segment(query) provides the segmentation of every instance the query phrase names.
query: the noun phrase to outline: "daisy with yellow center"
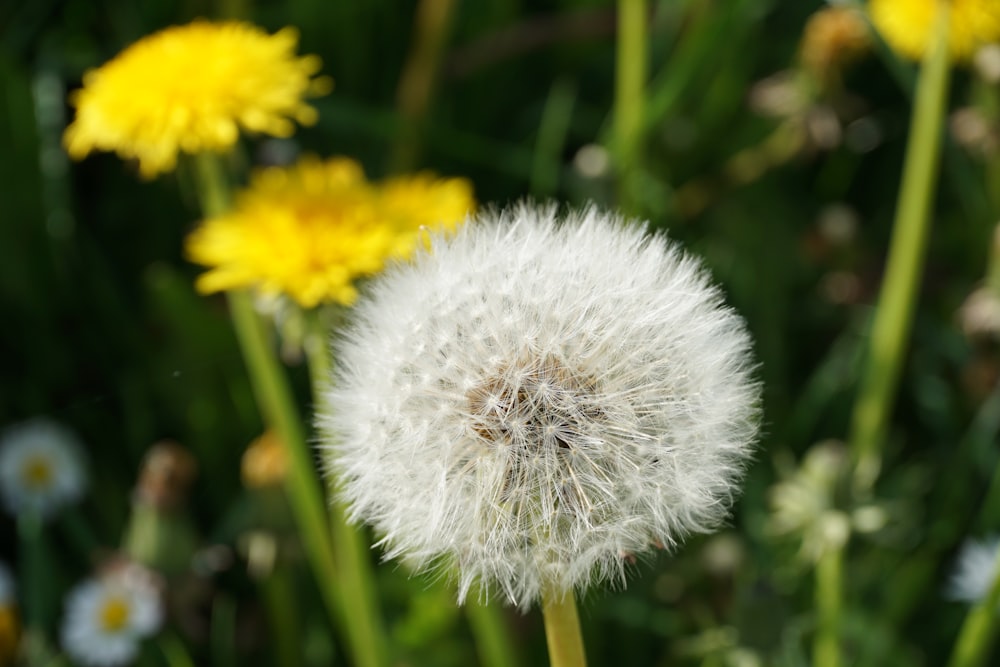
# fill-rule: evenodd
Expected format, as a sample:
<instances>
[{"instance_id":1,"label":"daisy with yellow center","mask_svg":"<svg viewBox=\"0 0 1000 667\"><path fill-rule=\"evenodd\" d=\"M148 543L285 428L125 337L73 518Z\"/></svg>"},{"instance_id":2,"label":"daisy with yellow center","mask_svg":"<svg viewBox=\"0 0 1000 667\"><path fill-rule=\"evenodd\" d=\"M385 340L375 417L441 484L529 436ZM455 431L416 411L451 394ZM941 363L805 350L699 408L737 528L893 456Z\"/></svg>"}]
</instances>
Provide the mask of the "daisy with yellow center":
<instances>
[{"instance_id":1,"label":"daisy with yellow center","mask_svg":"<svg viewBox=\"0 0 1000 667\"><path fill-rule=\"evenodd\" d=\"M187 249L190 259L211 269L198 280L197 287L203 294L250 286L267 296L285 295L308 309L324 303L352 304L357 297L356 280L378 273L390 259L409 257L422 230L454 230L474 207L471 185L463 179L439 179L427 174L393 179L381 185L368 182L359 164L347 158L335 158L324 161L309 157L293 167L261 169L252 179L250 187L238 196L232 212L208 220L188 238Z\"/></svg>"},{"instance_id":2,"label":"daisy with yellow center","mask_svg":"<svg viewBox=\"0 0 1000 667\"><path fill-rule=\"evenodd\" d=\"M82 448L74 435L62 426L45 419L37 419L8 429L0 440L0 497L11 514L32 513L43 518L49 516L63 506L79 500L85 489L87 481L82 459Z\"/></svg>"},{"instance_id":3,"label":"daisy with yellow center","mask_svg":"<svg viewBox=\"0 0 1000 667\"><path fill-rule=\"evenodd\" d=\"M919 61L930 48L938 3L947 0L869 0L869 13L873 24L892 49L905 56ZM1000 2L996 0L948 0L950 7L949 45L952 58L956 60L967 60L981 47L990 43L1000 41Z\"/></svg>"},{"instance_id":4,"label":"daisy with yellow center","mask_svg":"<svg viewBox=\"0 0 1000 667\"><path fill-rule=\"evenodd\" d=\"M138 160L140 172L147 177L175 168L178 153L223 152L234 145L241 131L285 137L294 133L294 122L309 124L316 122L316 110L303 101L305 97L327 93L332 85L328 78L313 78L322 64L317 56L295 56L298 34L289 27L271 35L248 23L198 21L184 26L168 28L137 41L105 65L84 75L83 87L70 99L77 109L76 118L66 131L63 142L72 157L79 159L96 150L113 151L123 158Z\"/></svg>"},{"instance_id":5,"label":"daisy with yellow center","mask_svg":"<svg viewBox=\"0 0 1000 667\"><path fill-rule=\"evenodd\" d=\"M130 663L138 653L141 640L153 634L161 624L163 612L161 601L156 591L148 582L137 577L116 576L103 579L91 579L77 586L68 596L65 616L62 628L62 644L68 655L77 663L99 667L111 667Z\"/></svg>"}]
</instances>

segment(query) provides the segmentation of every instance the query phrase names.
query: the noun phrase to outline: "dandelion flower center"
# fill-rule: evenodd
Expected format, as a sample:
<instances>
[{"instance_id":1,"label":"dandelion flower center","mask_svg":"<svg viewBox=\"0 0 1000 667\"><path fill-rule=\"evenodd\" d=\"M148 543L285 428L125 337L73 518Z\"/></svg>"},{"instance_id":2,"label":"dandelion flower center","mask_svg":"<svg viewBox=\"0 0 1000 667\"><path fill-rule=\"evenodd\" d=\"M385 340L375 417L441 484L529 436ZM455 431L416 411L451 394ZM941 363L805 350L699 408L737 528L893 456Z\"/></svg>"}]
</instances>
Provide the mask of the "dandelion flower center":
<instances>
[{"instance_id":1,"label":"dandelion flower center","mask_svg":"<svg viewBox=\"0 0 1000 667\"><path fill-rule=\"evenodd\" d=\"M538 358L527 357L516 364L502 368L468 393L471 429L504 461L499 498L501 502L538 495L548 488L557 492L546 504L552 513L592 510L594 506L582 481L586 479L587 471L576 471L580 460L590 461L584 450L587 440L598 442L603 424L596 394L597 381L583 372L575 372L553 355Z\"/></svg>"},{"instance_id":2,"label":"dandelion flower center","mask_svg":"<svg viewBox=\"0 0 1000 667\"><path fill-rule=\"evenodd\" d=\"M115 596L110 596L102 605L99 612L99 624L102 629L107 632L118 632L124 629L128 624L130 613L130 607L127 600L121 597Z\"/></svg>"},{"instance_id":3,"label":"dandelion flower center","mask_svg":"<svg viewBox=\"0 0 1000 667\"><path fill-rule=\"evenodd\" d=\"M52 463L48 458L40 456L31 456L24 461L22 469L22 478L27 486L37 490L49 487L52 483L54 476L54 472Z\"/></svg>"}]
</instances>

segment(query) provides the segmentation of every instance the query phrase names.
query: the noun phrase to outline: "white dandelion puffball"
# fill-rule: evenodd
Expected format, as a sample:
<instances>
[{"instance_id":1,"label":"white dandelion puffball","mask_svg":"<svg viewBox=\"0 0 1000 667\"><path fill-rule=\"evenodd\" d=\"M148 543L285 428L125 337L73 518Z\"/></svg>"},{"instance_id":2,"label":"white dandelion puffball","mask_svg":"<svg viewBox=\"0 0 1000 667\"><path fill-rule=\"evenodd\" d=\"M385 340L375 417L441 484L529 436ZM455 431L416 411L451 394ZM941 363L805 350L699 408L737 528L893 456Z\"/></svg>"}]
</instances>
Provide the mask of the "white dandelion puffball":
<instances>
[{"instance_id":1,"label":"white dandelion puffball","mask_svg":"<svg viewBox=\"0 0 1000 667\"><path fill-rule=\"evenodd\" d=\"M77 663L97 667L111 667L130 663L138 653L141 640L155 632L161 624L163 611L160 599L154 588L140 581L127 578L113 577L105 579L91 579L79 584L68 596L61 634L63 650Z\"/></svg>"},{"instance_id":2,"label":"white dandelion puffball","mask_svg":"<svg viewBox=\"0 0 1000 667\"><path fill-rule=\"evenodd\" d=\"M986 596L996 578L1000 573L998 569L998 557L1000 557L1000 537L994 536L986 539L967 541L960 551L954 571L949 582L948 591L949 598L974 604Z\"/></svg>"},{"instance_id":3,"label":"white dandelion puffball","mask_svg":"<svg viewBox=\"0 0 1000 667\"><path fill-rule=\"evenodd\" d=\"M724 519L757 433L759 388L752 376L751 343L741 318L726 306L700 262L660 236L592 208L557 219L557 209L523 204L509 210L478 215L450 238L437 238L410 263L395 265L371 283L370 294L355 307L352 327L334 344L338 367L320 417L329 463L354 520L369 521L380 534L387 558L398 557L419 568L439 566L457 578L460 602L477 582L483 595L498 586L508 600L525 609L543 594L559 596L598 580L623 584L626 562L656 546L671 548L688 533L709 531Z\"/></svg>"},{"instance_id":4,"label":"white dandelion puffball","mask_svg":"<svg viewBox=\"0 0 1000 667\"><path fill-rule=\"evenodd\" d=\"M12 514L33 513L43 518L48 517L63 506L78 501L85 491L87 480L82 457L82 446L74 434L63 426L44 418L36 419L8 428L0 438L0 495L7 510Z\"/></svg>"}]
</instances>

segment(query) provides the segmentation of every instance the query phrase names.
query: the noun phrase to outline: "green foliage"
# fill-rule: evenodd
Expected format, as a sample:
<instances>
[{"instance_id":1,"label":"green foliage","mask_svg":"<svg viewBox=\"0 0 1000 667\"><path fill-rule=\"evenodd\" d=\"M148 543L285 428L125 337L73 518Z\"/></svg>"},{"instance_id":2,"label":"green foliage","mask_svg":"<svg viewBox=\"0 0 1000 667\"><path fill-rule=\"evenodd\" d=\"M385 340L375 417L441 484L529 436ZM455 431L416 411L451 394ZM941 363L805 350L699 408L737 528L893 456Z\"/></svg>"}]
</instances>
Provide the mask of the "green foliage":
<instances>
[{"instance_id":1,"label":"green foliage","mask_svg":"<svg viewBox=\"0 0 1000 667\"><path fill-rule=\"evenodd\" d=\"M36 606L53 643L60 615L58 595L124 542L142 457L154 441L173 438L195 455L200 473L182 510L201 540L189 571L174 581L170 627L141 658L142 664L345 664L341 639L330 632L322 603L285 509L260 520L260 501L240 485L240 457L262 427L223 299L197 296L192 285L198 270L182 258L182 239L198 218L190 186L180 175L142 182L132 167L104 154L71 165L59 145L72 110L64 102L84 74L142 35L199 16L239 15L271 29L294 24L301 32L301 53L318 53L337 88L316 103L321 120L286 143L247 139L239 155L249 165L286 151L352 155L376 178L387 173L410 120L399 112L396 89L414 39L416 2L294 0L16 1L0 8L0 303L3 307L0 427L43 414L72 427L87 444L93 487L81 508L55 522L34 545L52 567ZM782 114L759 113L764 78L794 67L805 20L822 2L780 3L773 0L667 0L652 3L649 80L642 147L627 187L640 214L704 256L754 333L765 392L766 434L729 529L635 566L627 591L591 591L580 604L585 641L591 665L808 666L815 620L811 568L796 558L796 546L769 531L769 493L782 459L794 466L817 440L846 437L871 309L882 277L911 107L912 69L881 50L846 71L841 85L804 94L793 75L778 92L807 97ZM887 519L878 530L852 538L847 547L842 638L849 665L944 665L967 609L943 597L951 562L963 540L1000 530L1000 389L996 340L964 337L955 313L985 274L993 226L1000 215L997 147L971 150L948 138L914 332L875 498ZM483 0L456 4L431 100L416 136L417 167L471 178L480 202L508 202L530 194L576 203L615 204L619 183L611 136L614 81L614 5L593 0ZM398 664L465 665L477 660L473 634L444 583L380 565L378 584ZM994 107L999 92L967 72L957 72L951 109L972 104L1000 132ZM541 619L505 614L522 664L546 664ZM0 517L0 557L9 564L35 558L16 538L15 521ZM249 537L262 530L274 539L275 562L261 570L250 568ZM297 359L288 359L300 404L308 407L308 375ZM834 123L836 141L817 135L819 123ZM281 623L274 609L294 610L296 623ZM297 643L273 636L296 632Z\"/></svg>"}]
</instances>

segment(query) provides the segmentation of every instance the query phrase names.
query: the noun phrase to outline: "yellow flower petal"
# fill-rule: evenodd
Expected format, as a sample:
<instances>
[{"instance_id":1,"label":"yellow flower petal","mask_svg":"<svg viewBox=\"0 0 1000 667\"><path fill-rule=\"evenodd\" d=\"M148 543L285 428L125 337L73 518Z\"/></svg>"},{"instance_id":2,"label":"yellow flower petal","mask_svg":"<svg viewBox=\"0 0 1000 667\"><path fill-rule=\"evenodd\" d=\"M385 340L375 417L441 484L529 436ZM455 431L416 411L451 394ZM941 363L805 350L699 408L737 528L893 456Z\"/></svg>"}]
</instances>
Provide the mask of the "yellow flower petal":
<instances>
[{"instance_id":1,"label":"yellow flower petal","mask_svg":"<svg viewBox=\"0 0 1000 667\"><path fill-rule=\"evenodd\" d=\"M890 47L906 57L920 60L929 49L937 3L943 0L870 0L869 11L872 22ZM996 0L950 0L951 8L949 35L949 45L953 58L957 60L967 60L982 46L992 42L1000 41L1000 2Z\"/></svg>"},{"instance_id":2,"label":"yellow flower petal","mask_svg":"<svg viewBox=\"0 0 1000 667\"><path fill-rule=\"evenodd\" d=\"M66 131L63 142L72 157L79 159L96 150L113 151L125 159L137 158L142 175L149 177L174 168L178 152L226 151L237 141L241 130L286 137L294 131L293 120L305 124L316 121L316 112L302 99L330 90L330 79L312 77L320 70L320 61L316 56L296 57L297 32L289 27L271 35L247 23L197 21L188 25L169 28L139 40L105 65L84 75L84 86L70 98L77 109L76 118Z\"/></svg>"},{"instance_id":3,"label":"yellow flower petal","mask_svg":"<svg viewBox=\"0 0 1000 667\"><path fill-rule=\"evenodd\" d=\"M393 179L382 185L368 183L359 164L349 159L336 158L325 161L309 158L289 168L269 168L256 172L249 188L238 196L233 212L208 220L187 238L187 256L210 269L196 283L197 290L207 293L249 286L267 294L284 294L307 308L324 303L352 304L357 297L356 280L380 272L390 259L409 257L422 230L455 229L475 207L470 183L462 179L440 179L428 174Z\"/></svg>"}]
</instances>

